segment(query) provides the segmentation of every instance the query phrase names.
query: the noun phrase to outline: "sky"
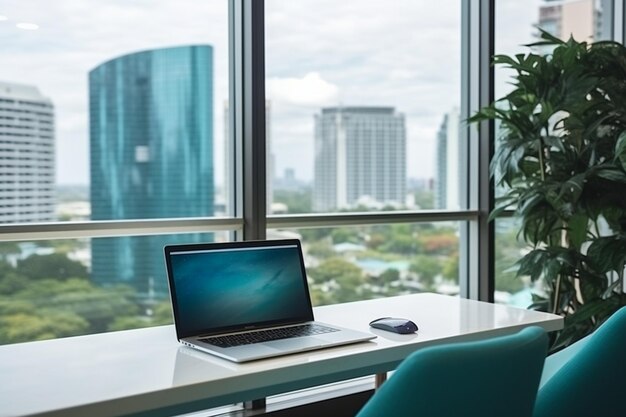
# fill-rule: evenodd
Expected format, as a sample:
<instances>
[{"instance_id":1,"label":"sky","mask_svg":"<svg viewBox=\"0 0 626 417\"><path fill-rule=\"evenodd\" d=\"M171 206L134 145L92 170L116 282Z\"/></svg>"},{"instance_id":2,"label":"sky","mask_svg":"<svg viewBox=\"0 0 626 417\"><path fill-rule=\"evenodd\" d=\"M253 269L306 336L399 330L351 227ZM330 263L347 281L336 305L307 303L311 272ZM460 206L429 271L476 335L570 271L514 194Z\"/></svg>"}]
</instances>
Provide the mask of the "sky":
<instances>
[{"instance_id":1,"label":"sky","mask_svg":"<svg viewBox=\"0 0 626 417\"><path fill-rule=\"evenodd\" d=\"M436 135L444 115L460 104L460 0L395 0L391 2L378 0L266 0L266 94L270 104L271 119L270 138L276 176L281 177L285 169L293 168L298 179L313 180L313 119L323 106L392 106L406 117L407 139L407 175L414 178L433 178L435 170ZM108 60L125 54L149 49L192 44L211 44L214 49L214 141L216 182L220 186L223 176L223 104L228 98L228 78L227 0L182 0L172 1L136 0L54 0L4 0L0 5L0 35L4 41L0 53L0 80L37 86L55 105L57 180L58 184L89 184L89 149L88 72ZM519 45L532 41L540 1L496 0L496 52L514 53L525 50ZM18 29L18 23L33 23L39 27L35 30ZM506 91L505 76L499 76L497 91Z\"/></svg>"}]
</instances>

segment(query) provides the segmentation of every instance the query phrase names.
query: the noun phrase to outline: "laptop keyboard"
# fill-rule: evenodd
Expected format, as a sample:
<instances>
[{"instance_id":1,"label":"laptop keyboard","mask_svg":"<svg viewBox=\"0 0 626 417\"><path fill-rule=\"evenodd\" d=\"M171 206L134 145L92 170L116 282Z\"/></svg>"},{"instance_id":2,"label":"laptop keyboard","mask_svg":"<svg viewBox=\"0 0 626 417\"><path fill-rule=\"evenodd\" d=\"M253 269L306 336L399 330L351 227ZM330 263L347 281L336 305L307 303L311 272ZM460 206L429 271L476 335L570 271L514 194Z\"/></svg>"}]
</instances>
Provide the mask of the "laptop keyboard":
<instances>
[{"instance_id":1,"label":"laptop keyboard","mask_svg":"<svg viewBox=\"0 0 626 417\"><path fill-rule=\"evenodd\" d=\"M262 330L222 336L207 337L199 340L206 343L223 348L266 342L276 340L315 335L334 332L338 331L338 329L314 324L305 324L296 326L281 328Z\"/></svg>"}]
</instances>

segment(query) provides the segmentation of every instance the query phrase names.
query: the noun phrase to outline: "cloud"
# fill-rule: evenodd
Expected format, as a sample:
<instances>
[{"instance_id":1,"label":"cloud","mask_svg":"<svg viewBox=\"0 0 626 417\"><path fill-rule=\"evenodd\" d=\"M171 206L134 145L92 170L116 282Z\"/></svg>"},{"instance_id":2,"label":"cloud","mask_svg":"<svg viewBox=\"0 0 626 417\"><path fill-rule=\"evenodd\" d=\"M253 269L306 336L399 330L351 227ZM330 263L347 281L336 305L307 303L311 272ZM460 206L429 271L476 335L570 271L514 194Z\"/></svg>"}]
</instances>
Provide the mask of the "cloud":
<instances>
[{"instance_id":1,"label":"cloud","mask_svg":"<svg viewBox=\"0 0 626 417\"><path fill-rule=\"evenodd\" d=\"M332 103L337 100L339 88L336 85L325 80L316 72L309 72L301 78L271 78L267 80L267 85L268 98L273 101L281 101L297 105L312 106L320 106Z\"/></svg>"},{"instance_id":2,"label":"cloud","mask_svg":"<svg viewBox=\"0 0 626 417\"><path fill-rule=\"evenodd\" d=\"M297 168L299 178L312 179L314 128L314 115L326 106L392 106L405 115L407 122L407 155L409 176L430 177L434 175L431 152L415 151L425 144L433 144L444 113L460 103L461 41L461 1L443 0L431 7L426 1L396 0L393 5L377 0L345 1L327 0L267 0L265 12L265 55L268 97L271 101L271 135L278 173L288 166ZM222 103L228 99L228 1L165 0L155 7L153 0L108 0L104 2L87 2L83 0L59 0L37 3L21 0L3 0L0 13L9 19L0 23L0 35L4 41L0 53L0 80L36 85L42 93L53 100L57 114L58 182L74 182L78 177L88 181L88 71L114 57L141 50L186 44L211 44L214 48L214 133L216 176L221 176L223 129ZM498 53L524 51L519 45L532 41L532 23L536 23L540 0L518 2L502 0L496 10L496 49ZM19 20L37 23L41 28L36 31L16 30L12 24ZM497 80L503 80L502 71L496 71ZM498 96L504 89L498 81Z\"/></svg>"}]
</instances>

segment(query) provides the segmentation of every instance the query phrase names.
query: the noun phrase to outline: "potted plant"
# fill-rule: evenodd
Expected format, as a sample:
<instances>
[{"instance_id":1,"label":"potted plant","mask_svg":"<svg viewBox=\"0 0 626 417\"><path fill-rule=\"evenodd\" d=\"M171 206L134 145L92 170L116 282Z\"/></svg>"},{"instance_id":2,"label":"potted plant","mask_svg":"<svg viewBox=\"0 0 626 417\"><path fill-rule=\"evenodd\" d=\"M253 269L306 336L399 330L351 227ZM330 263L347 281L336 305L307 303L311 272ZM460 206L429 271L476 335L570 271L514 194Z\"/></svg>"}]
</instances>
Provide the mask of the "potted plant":
<instances>
[{"instance_id":1,"label":"potted plant","mask_svg":"<svg viewBox=\"0 0 626 417\"><path fill-rule=\"evenodd\" d=\"M565 326L551 346L554 350L568 345L591 332L620 307L626 304L624 289L624 270L626 262L626 48L619 43L606 41L589 44L571 39L563 41L542 30L540 41L526 46L548 48L552 51L543 55L531 52L512 56L498 55L493 58L494 65L503 65L514 70L513 91L481 110L468 120L473 123L494 119L498 127L496 151L491 162L491 172L502 195L496 199L496 207L491 214L492 219L512 208L521 225L518 236L529 244L530 251L517 262L517 276L529 276L533 282L542 282L544 294L534 294L532 307L565 316Z\"/></svg>"}]
</instances>

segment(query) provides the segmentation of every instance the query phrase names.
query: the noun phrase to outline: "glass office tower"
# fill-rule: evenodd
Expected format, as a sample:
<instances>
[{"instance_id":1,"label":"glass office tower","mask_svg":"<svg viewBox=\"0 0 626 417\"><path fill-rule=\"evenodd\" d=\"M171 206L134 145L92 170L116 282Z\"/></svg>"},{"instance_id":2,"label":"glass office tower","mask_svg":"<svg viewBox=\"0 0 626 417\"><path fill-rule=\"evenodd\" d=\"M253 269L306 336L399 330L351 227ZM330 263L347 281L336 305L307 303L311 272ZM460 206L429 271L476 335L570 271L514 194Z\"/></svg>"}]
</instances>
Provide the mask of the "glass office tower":
<instances>
[{"instance_id":1,"label":"glass office tower","mask_svg":"<svg viewBox=\"0 0 626 417\"><path fill-rule=\"evenodd\" d=\"M93 220L136 219L212 216L214 211L213 148L213 51L210 45L157 49L133 53L110 60L93 69L89 75L90 114L91 202ZM92 280L104 285L122 283L132 285L140 294L165 295L167 291L162 250L163 244L196 241L203 239L198 235L103 238L92 240Z\"/></svg>"}]
</instances>

